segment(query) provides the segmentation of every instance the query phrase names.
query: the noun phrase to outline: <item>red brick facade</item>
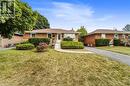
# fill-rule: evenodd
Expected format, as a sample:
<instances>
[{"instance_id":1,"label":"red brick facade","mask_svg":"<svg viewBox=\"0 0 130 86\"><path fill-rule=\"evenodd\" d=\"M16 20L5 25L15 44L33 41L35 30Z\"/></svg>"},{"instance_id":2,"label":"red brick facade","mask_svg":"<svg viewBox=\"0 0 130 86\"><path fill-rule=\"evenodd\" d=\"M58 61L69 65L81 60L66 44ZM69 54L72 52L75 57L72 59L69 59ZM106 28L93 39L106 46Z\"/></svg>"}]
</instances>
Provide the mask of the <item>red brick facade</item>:
<instances>
[{"instance_id":1,"label":"red brick facade","mask_svg":"<svg viewBox=\"0 0 130 86\"><path fill-rule=\"evenodd\" d=\"M23 36L19 36L15 35L10 39L6 38L0 38L0 47L7 48L5 47L9 47L9 45L15 45L13 44L19 43L25 41L25 39L23 39Z\"/></svg>"},{"instance_id":2,"label":"red brick facade","mask_svg":"<svg viewBox=\"0 0 130 86\"><path fill-rule=\"evenodd\" d=\"M84 40L84 44L87 46L95 46L95 39L101 39L102 37L101 38L102 33L97 33L99 34L93 34L85 36ZM108 39L112 40L113 39L114 39L115 34L113 33L109 34L105 34L105 38ZM124 39L124 35L125 37L125 39L128 40L128 38L129 34L124 34L126 35L122 34L118 34L118 38L121 40Z\"/></svg>"}]
</instances>

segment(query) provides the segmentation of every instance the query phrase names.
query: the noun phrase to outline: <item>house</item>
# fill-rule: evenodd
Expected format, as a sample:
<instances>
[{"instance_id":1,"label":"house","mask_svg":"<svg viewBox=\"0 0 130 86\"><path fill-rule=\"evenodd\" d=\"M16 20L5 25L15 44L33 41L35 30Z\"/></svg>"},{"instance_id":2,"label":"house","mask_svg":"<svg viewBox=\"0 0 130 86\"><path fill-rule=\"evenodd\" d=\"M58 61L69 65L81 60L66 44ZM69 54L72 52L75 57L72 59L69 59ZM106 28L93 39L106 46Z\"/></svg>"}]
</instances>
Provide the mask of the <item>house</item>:
<instances>
[{"instance_id":1,"label":"house","mask_svg":"<svg viewBox=\"0 0 130 86\"><path fill-rule=\"evenodd\" d=\"M122 31L115 30L105 29L98 29L90 33L86 36L85 36L84 40L84 44L88 46L95 46L95 40L98 39L109 39L110 41L114 39L115 38L120 39L122 41L130 41L130 32Z\"/></svg>"},{"instance_id":2,"label":"house","mask_svg":"<svg viewBox=\"0 0 130 86\"><path fill-rule=\"evenodd\" d=\"M39 29L37 30L29 31L25 31L23 38L25 39L34 38L50 38L51 39L51 43L54 44L57 42L55 41L60 41L64 39L62 38L66 38L69 37L74 39L72 40L78 41L79 32L75 32L74 30L70 30L56 29Z\"/></svg>"},{"instance_id":3,"label":"house","mask_svg":"<svg viewBox=\"0 0 130 86\"><path fill-rule=\"evenodd\" d=\"M14 34L14 35L11 39L0 37L0 47L5 48L7 48L13 46L18 43L25 41L23 38L23 35L19 34Z\"/></svg>"}]
</instances>

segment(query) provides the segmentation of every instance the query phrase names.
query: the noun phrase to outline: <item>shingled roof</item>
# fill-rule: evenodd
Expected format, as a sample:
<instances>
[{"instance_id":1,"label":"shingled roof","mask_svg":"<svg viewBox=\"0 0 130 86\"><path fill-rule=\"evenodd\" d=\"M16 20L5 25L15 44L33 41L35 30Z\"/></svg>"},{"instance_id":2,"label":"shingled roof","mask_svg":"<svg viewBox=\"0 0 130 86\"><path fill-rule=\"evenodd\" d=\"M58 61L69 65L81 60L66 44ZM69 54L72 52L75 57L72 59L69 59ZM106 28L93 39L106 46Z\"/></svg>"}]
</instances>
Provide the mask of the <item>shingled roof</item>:
<instances>
[{"instance_id":1,"label":"shingled roof","mask_svg":"<svg viewBox=\"0 0 130 86\"><path fill-rule=\"evenodd\" d=\"M125 31L121 31L108 29L98 29L94 31L88 34L88 35L97 34L103 33L106 34L116 34L114 33L121 34L130 34L130 32Z\"/></svg>"},{"instance_id":2,"label":"shingled roof","mask_svg":"<svg viewBox=\"0 0 130 86\"><path fill-rule=\"evenodd\" d=\"M57 29L39 29L37 30L29 31L25 31L25 33L71 33L69 34L74 33L80 33L73 30L69 30Z\"/></svg>"}]
</instances>

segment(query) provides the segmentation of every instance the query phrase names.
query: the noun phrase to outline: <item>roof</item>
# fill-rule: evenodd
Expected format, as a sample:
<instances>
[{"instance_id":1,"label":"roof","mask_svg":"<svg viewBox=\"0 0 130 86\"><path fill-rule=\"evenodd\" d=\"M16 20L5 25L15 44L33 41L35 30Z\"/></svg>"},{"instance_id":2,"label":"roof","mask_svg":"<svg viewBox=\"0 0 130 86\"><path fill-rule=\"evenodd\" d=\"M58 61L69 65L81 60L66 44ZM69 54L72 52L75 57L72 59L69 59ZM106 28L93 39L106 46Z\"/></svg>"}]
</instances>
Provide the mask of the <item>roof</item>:
<instances>
[{"instance_id":1,"label":"roof","mask_svg":"<svg viewBox=\"0 0 130 86\"><path fill-rule=\"evenodd\" d=\"M121 31L109 29L98 29L94 31L88 34L88 35L97 34L103 33L106 34L116 34L114 33L121 34L130 34L130 32L126 31Z\"/></svg>"},{"instance_id":2,"label":"roof","mask_svg":"<svg viewBox=\"0 0 130 86\"><path fill-rule=\"evenodd\" d=\"M73 30L69 30L57 29L40 29L36 30L30 31L25 31L25 33L80 33Z\"/></svg>"}]
</instances>

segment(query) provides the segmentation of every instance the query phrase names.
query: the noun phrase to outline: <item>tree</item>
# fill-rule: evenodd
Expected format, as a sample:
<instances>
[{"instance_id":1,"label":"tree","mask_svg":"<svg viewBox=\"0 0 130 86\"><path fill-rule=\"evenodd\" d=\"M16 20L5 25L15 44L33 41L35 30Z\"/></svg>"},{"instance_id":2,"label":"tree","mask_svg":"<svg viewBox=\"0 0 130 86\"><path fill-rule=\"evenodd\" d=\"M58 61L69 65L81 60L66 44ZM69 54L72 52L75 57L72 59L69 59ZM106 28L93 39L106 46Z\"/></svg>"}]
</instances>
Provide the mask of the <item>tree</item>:
<instances>
[{"instance_id":1,"label":"tree","mask_svg":"<svg viewBox=\"0 0 130 86\"><path fill-rule=\"evenodd\" d=\"M81 26L80 29L77 30L77 32L80 32L80 36L84 36L87 35L87 31L85 27L83 26Z\"/></svg>"},{"instance_id":2,"label":"tree","mask_svg":"<svg viewBox=\"0 0 130 86\"><path fill-rule=\"evenodd\" d=\"M85 27L83 26L81 26L80 29L77 30L77 32L80 32L79 41L83 42L84 40L84 36L88 35L87 34L87 31Z\"/></svg>"},{"instance_id":3,"label":"tree","mask_svg":"<svg viewBox=\"0 0 130 86\"><path fill-rule=\"evenodd\" d=\"M130 24L127 24L123 29L123 31L130 31Z\"/></svg>"},{"instance_id":4,"label":"tree","mask_svg":"<svg viewBox=\"0 0 130 86\"><path fill-rule=\"evenodd\" d=\"M50 28L50 25L48 21L45 17L38 13L37 12L38 16L35 27L33 28L36 29L43 29Z\"/></svg>"},{"instance_id":5,"label":"tree","mask_svg":"<svg viewBox=\"0 0 130 86\"><path fill-rule=\"evenodd\" d=\"M0 32L1 36L7 38L11 38L14 34L16 32L24 33L24 31L29 30L33 30L33 29L35 26L37 22L37 18L38 19L40 14L37 12L32 10L32 8L26 3L22 2L19 0L15 0L15 17L13 18L8 18L4 16L3 15L0 19ZM44 20L43 22L45 22ZM47 22L47 19L46 20Z\"/></svg>"}]
</instances>

